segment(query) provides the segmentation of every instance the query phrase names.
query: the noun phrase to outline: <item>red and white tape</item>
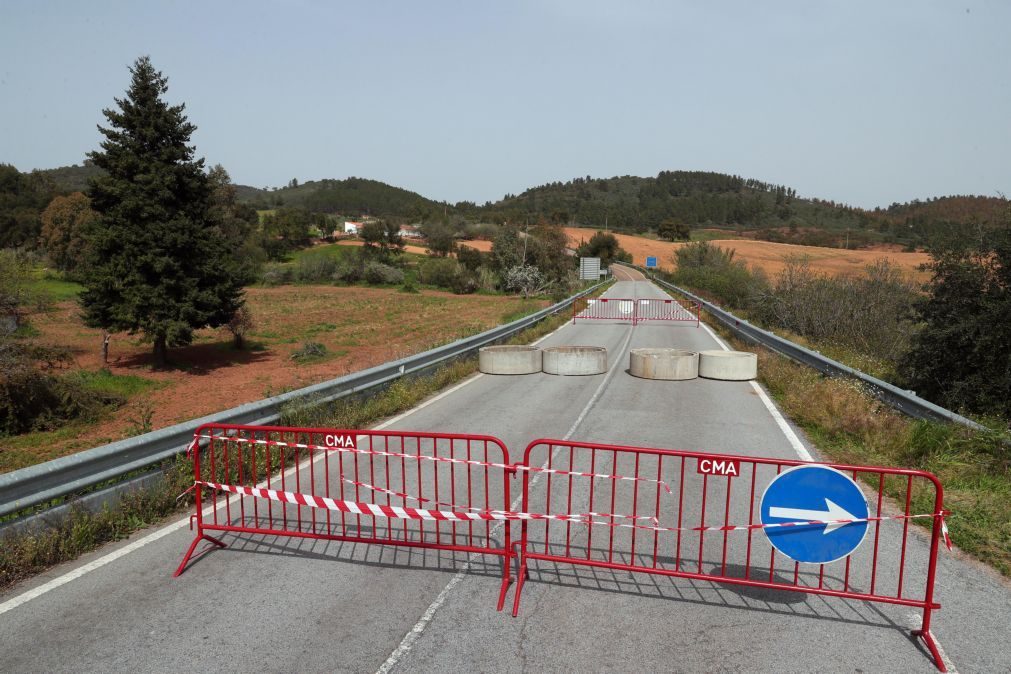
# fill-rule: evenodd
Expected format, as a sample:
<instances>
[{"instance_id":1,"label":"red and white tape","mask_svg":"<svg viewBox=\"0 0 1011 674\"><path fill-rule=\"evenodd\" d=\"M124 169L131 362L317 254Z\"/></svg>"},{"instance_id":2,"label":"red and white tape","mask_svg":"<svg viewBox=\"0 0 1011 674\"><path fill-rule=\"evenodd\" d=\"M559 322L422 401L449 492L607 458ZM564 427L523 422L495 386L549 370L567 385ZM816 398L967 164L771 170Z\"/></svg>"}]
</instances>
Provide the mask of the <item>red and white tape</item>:
<instances>
[{"instance_id":1,"label":"red and white tape","mask_svg":"<svg viewBox=\"0 0 1011 674\"><path fill-rule=\"evenodd\" d=\"M950 551L952 546L944 519L946 513L884 516L845 519L800 521L766 524L683 527L662 527L657 525L625 524L589 519L595 517L637 519L650 519L656 522L655 518L594 513L572 514L547 514L510 511L477 511L465 512L457 510L445 511L339 500L308 494L201 481L194 484L226 492L257 497L285 503L361 515L390 518L436 521L515 520L547 520L562 521L616 528L631 528L657 532L720 532L743 531L829 524L846 524L922 518L939 518L945 544Z\"/></svg>"},{"instance_id":2,"label":"red and white tape","mask_svg":"<svg viewBox=\"0 0 1011 674\"><path fill-rule=\"evenodd\" d=\"M355 447L331 447L320 445L248 438L201 435L194 440L203 439L261 445L357 454L432 461L512 470L617 480L655 483L663 487L668 494L672 493L670 487L665 481L651 478L626 476L588 472L571 471L553 468L503 464L494 462L484 462L475 460L417 454L410 454L385 450L363 449Z\"/></svg>"}]
</instances>

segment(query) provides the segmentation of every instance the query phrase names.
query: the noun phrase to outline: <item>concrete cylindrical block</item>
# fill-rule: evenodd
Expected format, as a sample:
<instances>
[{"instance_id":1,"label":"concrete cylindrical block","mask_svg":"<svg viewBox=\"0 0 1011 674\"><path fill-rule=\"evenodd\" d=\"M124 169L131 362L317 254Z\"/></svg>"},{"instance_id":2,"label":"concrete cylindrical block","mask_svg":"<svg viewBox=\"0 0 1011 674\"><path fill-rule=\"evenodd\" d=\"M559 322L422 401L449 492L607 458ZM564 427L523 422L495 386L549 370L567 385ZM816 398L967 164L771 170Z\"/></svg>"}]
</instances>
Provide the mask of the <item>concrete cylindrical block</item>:
<instances>
[{"instance_id":1,"label":"concrete cylindrical block","mask_svg":"<svg viewBox=\"0 0 1011 674\"><path fill-rule=\"evenodd\" d=\"M563 375L588 375L601 374L607 372L607 348L592 346L560 346L543 349L543 371L548 374Z\"/></svg>"},{"instance_id":2,"label":"concrete cylindrical block","mask_svg":"<svg viewBox=\"0 0 1011 674\"><path fill-rule=\"evenodd\" d=\"M483 346L479 351L479 370L486 374L511 375L519 375L537 373L542 370L542 357L541 350L536 347L520 345Z\"/></svg>"},{"instance_id":3,"label":"concrete cylindrical block","mask_svg":"<svg viewBox=\"0 0 1011 674\"><path fill-rule=\"evenodd\" d=\"M695 379L699 373L699 354L695 352L672 348L639 348L630 350L630 374L641 378L661 380L686 380Z\"/></svg>"},{"instance_id":4,"label":"concrete cylindrical block","mask_svg":"<svg viewBox=\"0 0 1011 674\"><path fill-rule=\"evenodd\" d=\"M745 352L713 350L699 352L699 360L698 373L700 377L719 380L740 381L755 379L757 375L757 354Z\"/></svg>"}]
</instances>

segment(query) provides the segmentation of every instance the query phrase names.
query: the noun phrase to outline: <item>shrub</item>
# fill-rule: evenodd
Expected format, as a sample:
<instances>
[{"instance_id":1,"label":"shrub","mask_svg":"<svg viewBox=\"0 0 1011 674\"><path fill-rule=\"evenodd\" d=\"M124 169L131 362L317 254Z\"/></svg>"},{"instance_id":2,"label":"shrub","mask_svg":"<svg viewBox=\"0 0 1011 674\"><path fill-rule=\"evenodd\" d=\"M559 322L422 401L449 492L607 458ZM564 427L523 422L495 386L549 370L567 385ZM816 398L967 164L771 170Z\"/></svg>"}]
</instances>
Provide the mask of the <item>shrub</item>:
<instances>
[{"instance_id":1,"label":"shrub","mask_svg":"<svg viewBox=\"0 0 1011 674\"><path fill-rule=\"evenodd\" d=\"M292 272L290 267L275 263L265 265L262 274L262 281L265 285L274 286L289 284L292 280Z\"/></svg>"},{"instance_id":2,"label":"shrub","mask_svg":"<svg viewBox=\"0 0 1011 674\"><path fill-rule=\"evenodd\" d=\"M327 355L328 351L326 346L320 343L311 341L307 341L297 350L291 355L291 359L300 362L304 362L316 359L321 358Z\"/></svg>"},{"instance_id":3,"label":"shrub","mask_svg":"<svg viewBox=\"0 0 1011 674\"><path fill-rule=\"evenodd\" d=\"M362 280L364 275L364 266L356 259L344 259L337 266L331 277L334 282L352 285Z\"/></svg>"},{"instance_id":4,"label":"shrub","mask_svg":"<svg viewBox=\"0 0 1011 674\"><path fill-rule=\"evenodd\" d=\"M395 267L378 262L373 261L365 265L363 274L366 281L371 284L380 284L389 285L402 283L404 279L404 275L403 271Z\"/></svg>"},{"instance_id":5,"label":"shrub","mask_svg":"<svg viewBox=\"0 0 1011 674\"><path fill-rule=\"evenodd\" d=\"M439 259L431 259L423 261L419 267L419 275L422 283L446 288L451 288L455 278L460 272L460 266L455 259L441 258Z\"/></svg>"},{"instance_id":6,"label":"shrub","mask_svg":"<svg viewBox=\"0 0 1011 674\"><path fill-rule=\"evenodd\" d=\"M247 305L243 304L236 311L226 326L228 330L232 335L235 348L241 350L244 346L244 339L246 334L254 328L254 324L251 313Z\"/></svg>"},{"instance_id":7,"label":"shrub","mask_svg":"<svg viewBox=\"0 0 1011 674\"><path fill-rule=\"evenodd\" d=\"M302 256L297 262L295 270L295 277L298 282L307 284L324 283L331 281L334 274L337 270L338 264L335 259L326 255L316 254Z\"/></svg>"}]
</instances>

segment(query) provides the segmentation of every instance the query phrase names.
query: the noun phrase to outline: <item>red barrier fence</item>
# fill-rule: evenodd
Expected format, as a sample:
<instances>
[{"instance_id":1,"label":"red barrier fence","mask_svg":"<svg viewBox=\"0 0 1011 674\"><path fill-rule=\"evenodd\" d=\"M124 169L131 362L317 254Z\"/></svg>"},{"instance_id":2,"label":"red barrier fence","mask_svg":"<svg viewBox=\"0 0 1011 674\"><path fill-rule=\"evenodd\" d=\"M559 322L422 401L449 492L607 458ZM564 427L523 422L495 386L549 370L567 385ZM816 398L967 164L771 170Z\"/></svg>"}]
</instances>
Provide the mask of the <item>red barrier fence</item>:
<instances>
[{"instance_id":1,"label":"red barrier fence","mask_svg":"<svg viewBox=\"0 0 1011 674\"><path fill-rule=\"evenodd\" d=\"M761 458L539 439L528 446L517 469L524 476L522 512L599 513L582 523L557 520L524 520L517 546L520 568L512 614L517 615L530 560L653 574L902 605L923 609L922 628L914 633L923 640L941 671L945 669L930 631L931 612L941 607L932 599L938 546L942 528L943 490L936 476L921 471L837 465L831 467L875 487L868 499L869 514L865 541L851 555L832 563L802 565L779 553L760 530L759 505L765 485L786 469L810 464L795 460ZM914 554L908 545L910 518L933 517L930 555ZM888 484L903 493L904 511L891 516L883 511L884 495ZM543 465L563 472L546 474L535 486L530 467ZM599 477L579 478L581 471Z\"/></svg>"},{"instance_id":2,"label":"red barrier fence","mask_svg":"<svg viewBox=\"0 0 1011 674\"><path fill-rule=\"evenodd\" d=\"M666 298L579 298L573 304L573 323L578 319L595 320L628 321L635 325L642 322L680 322L693 324L698 328L700 320L701 305L693 300Z\"/></svg>"},{"instance_id":3,"label":"red barrier fence","mask_svg":"<svg viewBox=\"0 0 1011 674\"><path fill-rule=\"evenodd\" d=\"M476 435L224 425L207 425L196 430L195 441L202 449L192 452L196 490L195 537L174 575L182 574L201 539L223 547L224 543L207 532L227 532L357 542L496 555L503 558L499 610L511 579L511 528L491 520L454 518L441 515L441 511L458 510L465 514L509 510L510 500L510 474L513 470L506 447L496 438Z\"/></svg>"},{"instance_id":4,"label":"red barrier fence","mask_svg":"<svg viewBox=\"0 0 1011 674\"><path fill-rule=\"evenodd\" d=\"M514 555L520 567L512 614L517 615L531 561L644 573L914 607L923 611L921 628L913 633L924 641L940 671L946 671L930 628L932 612L940 608L933 597L939 540L945 536L942 486L933 474L915 470L811 463L802 461L540 439L527 446L521 463L511 464L506 446L494 437L475 435L223 425L206 425L197 430L191 453L195 475L196 535L174 575L182 574L201 540L225 546L208 532L226 532L438 549L502 557L502 576L497 609L502 610ZM807 520L762 524L762 496L778 476L811 465L838 472L867 515L834 515L832 500L824 499L828 511L794 510L783 518ZM772 546L773 530L824 533L860 522L866 531L845 557L829 562L800 564ZM910 519L931 518L930 552L908 544ZM522 510L511 512L510 477L522 473ZM519 541L511 542L511 520L522 521ZM898 510L890 513L886 493L898 496Z\"/></svg>"}]
</instances>

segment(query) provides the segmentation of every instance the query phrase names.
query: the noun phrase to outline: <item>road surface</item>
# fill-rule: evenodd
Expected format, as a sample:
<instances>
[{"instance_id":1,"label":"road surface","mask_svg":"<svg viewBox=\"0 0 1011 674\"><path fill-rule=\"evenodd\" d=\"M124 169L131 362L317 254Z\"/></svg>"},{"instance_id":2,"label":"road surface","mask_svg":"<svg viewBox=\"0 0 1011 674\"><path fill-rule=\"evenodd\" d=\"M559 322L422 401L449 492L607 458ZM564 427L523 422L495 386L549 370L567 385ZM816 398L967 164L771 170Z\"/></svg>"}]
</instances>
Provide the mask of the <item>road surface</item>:
<instances>
[{"instance_id":1,"label":"road surface","mask_svg":"<svg viewBox=\"0 0 1011 674\"><path fill-rule=\"evenodd\" d=\"M922 646L908 634L920 619L914 609L593 568L533 563L517 619L494 609L500 581L498 560L452 553L311 540L225 535L229 548L205 553L178 579L170 577L192 535L181 522L145 532L54 569L0 596L0 657L5 671L77 672L218 670L247 671L646 671L863 672L935 671ZM626 373L629 347L676 346L695 350L721 348L707 328L582 320L549 336L541 345L594 345L608 348L611 367L607 374L586 377L522 376L475 376L384 426L391 429L486 434L501 438L517 461L528 441L543 437L796 459L816 453L797 430L775 416L761 388L748 382L661 382L636 379ZM1011 662L1011 589L994 572L941 550L936 597L944 608L935 614L933 629L952 668L967 672L1007 671ZM617 268L609 297L661 298L667 295L633 271ZM908 553L915 562L926 554L926 539L914 526ZM720 546L709 547L700 566L710 568ZM700 514L698 503L685 505L689 518Z\"/></svg>"}]
</instances>

